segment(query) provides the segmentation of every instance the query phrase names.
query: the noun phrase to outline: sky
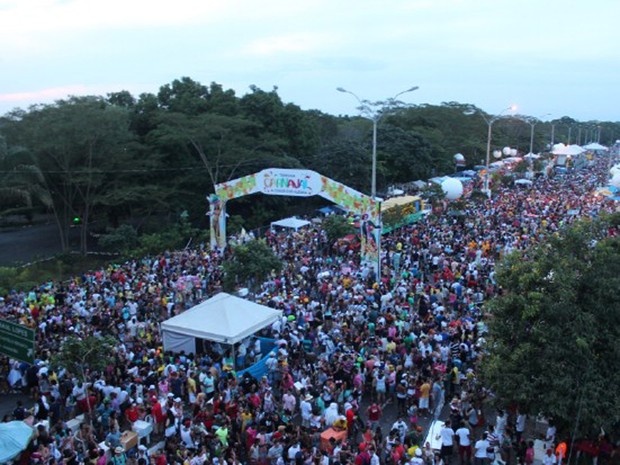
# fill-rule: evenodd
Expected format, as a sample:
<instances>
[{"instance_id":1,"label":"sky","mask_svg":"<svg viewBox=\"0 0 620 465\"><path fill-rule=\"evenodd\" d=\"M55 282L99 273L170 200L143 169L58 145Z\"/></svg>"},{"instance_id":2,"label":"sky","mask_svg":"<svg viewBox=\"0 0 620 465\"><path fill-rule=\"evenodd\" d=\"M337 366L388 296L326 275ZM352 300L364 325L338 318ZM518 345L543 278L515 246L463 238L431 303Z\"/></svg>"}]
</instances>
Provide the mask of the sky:
<instances>
[{"instance_id":1,"label":"sky","mask_svg":"<svg viewBox=\"0 0 620 465\"><path fill-rule=\"evenodd\" d=\"M284 102L336 115L357 114L355 97L335 91L340 86L369 101L385 100L415 85L420 88L399 98L410 104L438 104L451 101L473 104L494 115L515 104L519 113L547 120L569 116L581 121L619 121L620 83L620 0L167 0L0 0L0 114L37 103L50 103L70 95L101 95L126 89L136 96L143 92L157 93L159 87L185 76L207 85L214 81L242 96L254 85L269 92L275 86Z\"/></svg>"}]
</instances>

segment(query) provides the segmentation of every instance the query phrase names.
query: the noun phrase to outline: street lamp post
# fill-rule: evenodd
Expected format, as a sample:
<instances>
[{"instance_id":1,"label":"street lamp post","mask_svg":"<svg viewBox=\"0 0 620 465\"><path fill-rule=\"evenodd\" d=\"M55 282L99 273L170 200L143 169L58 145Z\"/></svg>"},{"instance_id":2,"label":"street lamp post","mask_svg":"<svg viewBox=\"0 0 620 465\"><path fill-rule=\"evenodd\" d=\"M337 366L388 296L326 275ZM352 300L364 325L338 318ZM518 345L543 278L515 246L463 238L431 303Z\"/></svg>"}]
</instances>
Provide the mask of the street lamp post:
<instances>
[{"instance_id":1,"label":"street lamp post","mask_svg":"<svg viewBox=\"0 0 620 465\"><path fill-rule=\"evenodd\" d=\"M419 86L414 86L410 88L400 92L385 101L377 101L373 102L366 99L360 99L356 94L341 87L336 88L340 92L347 93L351 95L358 101L359 105L358 109L363 117L371 121L373 125L372 134L372 161L371 184L371 199L376 200L377 155L377 127L378 123L384 114L395 108L402 106L403 102L396 100L400 95L418 90ZM375 274L378 281L381 276L381 220L379 217L379 221L376 241L377 251L377 261L375 265ZM380 205L379 207L379 216L380 214Z\"/></svg>"},{"instance_id":2,"label":"street lamp post","mask_svg":"<svg viewBox=\"0 0 620 465\"><path fill-rule=\"evenodd\" d=\"M515 117L529 124L531 129L530 134L530 141L529 156L530 154L529 162L529 166L530 176L533 177L533 154L534 138L535 126L540 122L541 118L552 115L549 112L537 118L533 117Z\"/></svg>"},{"instance_id":3,"label":"street lamp post","mask_svg":"<svg viewBox=\"0 0 620 465\"><path fill-rule=\"evenodd\" d=\"M406 90L399 92L395 96L384 101L378 101L374 102L364 99L360 99L356 94L341 87L336 88L340 92L347 93L353 96L357 100L360 105L358 109L361 113L363 117L373 122L372 145L372 161L371 184L371 196L374 200L376 196L377 157L377 126L379 121L386 112L403 104L395 99L400 95L417 90L419 86L414 86Z\"/></svg>"},{"instance_id":4,"label":"street lamp post","mask_svg":"<svg viewBox=\"0 0 620 465\"><path fill-rule=\"evenodd\" d=\"M499 114L488 119L484 115L483 113L480 113L483 118L488 126L487 140L486 155L486 166L484 182L484 189L486 193L489 198L491 197L489 186L489 176L490 158L491 150L492 128L493 124L499 119L508 111L514 111L516 108L515 104L505 109Z\"/></svg>"}]
</instances>

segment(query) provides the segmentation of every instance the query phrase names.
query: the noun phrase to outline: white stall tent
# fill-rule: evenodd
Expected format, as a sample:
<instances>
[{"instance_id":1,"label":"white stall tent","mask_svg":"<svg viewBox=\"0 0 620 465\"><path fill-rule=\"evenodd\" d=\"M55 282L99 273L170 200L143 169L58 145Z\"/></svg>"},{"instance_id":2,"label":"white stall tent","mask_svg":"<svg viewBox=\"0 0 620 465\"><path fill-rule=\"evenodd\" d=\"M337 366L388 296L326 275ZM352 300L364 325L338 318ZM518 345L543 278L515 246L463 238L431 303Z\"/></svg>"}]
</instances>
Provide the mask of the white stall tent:
<instances>
[{"instance_id":1,"label":"white stall tent","mask_svg":"<svg viewBox=\"0 0 620 465\"><path fill-rule=\"evenodd\" d=\"M311 222L306 220L301 219L294 217L291 217L283 219L271 223L272 230L274 226L279 227L297 230L303 227L311 224Z\"/></svg>"},{"instance_id":2,"label":"white stall tent","mask_svg":"<svg viewBox=\"0 0 620 465\"><path fill-rule=\"evenodd\" d=\"M213 297L191 308L180 314L161 323L161 328L165 351L196 353L196 339L200 339L232 345L268 326L282 316L282 312L226 293L219 293Z\"/></svg>"},{"instance_id":3,"label":"white stall tent","mask_svg":"<svg viewBox=\"0 0 620 465\"><path fill-rule=\"evenodd\" d=\"M5 463L17 457L20 453L26 449L34 433L34 429L24 422L22 421L11 421L13 422L0 423L0 463Z\"/></svg>"}]
</instances>

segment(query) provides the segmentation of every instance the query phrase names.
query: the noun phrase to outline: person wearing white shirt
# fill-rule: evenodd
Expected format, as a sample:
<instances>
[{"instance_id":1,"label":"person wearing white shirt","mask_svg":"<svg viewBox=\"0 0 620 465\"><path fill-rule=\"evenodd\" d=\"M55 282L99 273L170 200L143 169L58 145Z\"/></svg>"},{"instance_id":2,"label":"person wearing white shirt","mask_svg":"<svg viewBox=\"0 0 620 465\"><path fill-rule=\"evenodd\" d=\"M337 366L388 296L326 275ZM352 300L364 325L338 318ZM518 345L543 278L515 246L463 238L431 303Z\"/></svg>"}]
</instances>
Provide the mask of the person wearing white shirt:
<instances>
[{"instance_id":1,"label":"person wearing white shirt","mask_svg":"<svg viewBox=\"0 0 620 465\"><path fill-rule=\"evenodd\" d=\"M371 465L380 465L380 459L373 445L369 450L369 454L371 455L370 464Z\"/></svg>"},{"instance_id":2,"label":"person wearing white shirt","mask_svg":"<svg viewBox=\"0 0 620 465\"><path fill-rule=\"evenodd\" d=\"M194 449L196 448L196 444L195 444L191 434L191 425L185 424L181 427L180 432L180 434L181 440L186 447L190 449Z\"/></svg>"},{"instance_id":3,"label":"person wearing white shirt","mask_svg":"<svg viewBox=\"0 0 620 465\"><path fill-rule=\"evenodd\" d=\"M288 459L289 463L294 463L297 453L301 451L301 446L299 442L299 441L289 447L288 454Z\"/></svg>"},{"instance_id":4,"label":"person wearing white shirt","mask_svg":"<svg viewBox=\"0 0 620 465\"><path fill-rule=\"evenodd\" d=\"M461 465L470 465L472 456L471 447L471 441L470 437L471 433L469 429L465 425L465 423L461 423L461 426L456 430L455 434L458 440L459 447L458 451Z\"/></svg>"},{"instance_id":5,"label":"person wearing white shirt","mask_svg":"<svg viewBox=\"0 0 620 465\"><path fill-rule=\"evenodd\" d=\"M482 437L482 438L476 441L474 448L474 461L475 465L486 465L488 454L487 450L490 448L490 444L487 438L487 433L485 432Z\"/></svg>"},{"instance_id":6,"label":"person wearing white shirt","mask_svg":"<svg viewBox=\"0 0 620 465\"><path fill-rule=\"evenodd\" d=\"M557 464L557 460L552 448L548 448L543 458L542 459L542 465L555 465Z\"/></svg>"},{"instance_id":7,"label":"person wearing white shirt","mask_svg":"<svg viewBox=\"0 0 620 465\"><path fill-rule=\"evenodd\" d=\"M451 456L453 452L454 438L455 433L450 424L450 420L446 420L443 427L440 431L438 439L441 439L441 457L444 463L444 464L448 465L450 461Z\"/></svg>"},{"instance_id":8,"label":"person wearing white shirt","mask_svg":"<svg viewBox=\"0 0 620 465\"><path fill-rule=\"evenodd\" d=\"M423 456L422 449L418 447L415 451L415 453L414 457L410 460L409 464L412 465L424 465L424 461Z\"/></svg>"},{"instance_id":9,"label":"person wearing white shirt","mask_svg":"<svg viewBox=\"0 0 620 465\"><path fill-rule=\"evenodd\" d=\"M302 419L302 426L309 427L312 416L312 403L311 405L312 396L308 394L303 399L300 404L301 415Z\"/></svg>"}]
</instances>

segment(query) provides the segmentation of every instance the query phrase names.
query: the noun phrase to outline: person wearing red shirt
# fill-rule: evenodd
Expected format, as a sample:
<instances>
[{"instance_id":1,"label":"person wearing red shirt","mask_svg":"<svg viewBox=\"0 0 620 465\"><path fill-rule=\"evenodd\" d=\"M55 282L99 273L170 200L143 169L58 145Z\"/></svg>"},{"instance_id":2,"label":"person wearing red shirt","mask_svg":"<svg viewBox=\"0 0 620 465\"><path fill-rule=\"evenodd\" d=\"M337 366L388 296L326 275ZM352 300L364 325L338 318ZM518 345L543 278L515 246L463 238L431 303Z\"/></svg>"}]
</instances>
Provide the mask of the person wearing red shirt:
<instances>
[{"instance_id":1,"label":"person wearing red shirt","mask_svg":"<svg viewBox=\"0 0 620 465\"><path fill-rule=\"evenodd\" d=\"M355 458L354 463L356 465L365 465L370 463L370 456L366 450L366 445L361 443L359 447L360 451Z\"/></svg>"},{"instance_id":2,"label":"person wearing red shirt","mask_svg":"<svg viewBox=\"0 0 620 465\"><path fill-rule=\"evenodd\" d=\"M394 463L399 463L401 459L405 452L405 449L403 445L400 441L401 440L397 438L395 443L392 448L391 453Z\"/></svg>"},{"instance_id":3,"label":"person wearing red shirt","mask_svg":"<svg viewBox=\"0 0 620 465\"><path fill-rule=\"evenodd\" d=\"M140 413L136 403L135 402L125 411L125 415L128 421L132 424L139 419Z\"/></svg>"},{"instance_id":4,"label":"person wearing red shirt","mask_svg":"<svg viewBox=\"0 0 620 465\"><path fill-rule=\"evenodd\" d=\"M163 431L163 427L166 418L163 412L161 404L156 397L152 397L151 401L152 401L151 413L154 421L154 431L157 435Z\"/></svg>"},{"instance_id":5,"label":"person wearing red shirt","mask_svg":"<svg viewBox=\"0 0 620 465\"><path fill-rule=\"evenodd\" d=\"M164 453L163 449L158 449L155 454L154 459L154 465L167 465L167 461L166 456Z\"/></svg>"},{"instance_id":6,"label":"person wearing red shirt","mask_svg":"<svg viewBox=\"0 0 620 465\"><path fill-rule=\"evenodd\" d=\"M356 415L354 407L352 405L348 405L349 408L347 409L345 413L347 422L347 429L350 435L353 434L354 428Z\"/></svg>"},{"instance_id":7,"label":"person wearing red shirt","mask_svg":"<svg viewBox=\"0 0 620 465\"><path fill-rule=\"evenodd\" d=\"M371 429L374 430L379 423L382 415L382 411L380 406L375 402L368 407L367 412L368 419Z\"/></svg>"}]
</instances>

